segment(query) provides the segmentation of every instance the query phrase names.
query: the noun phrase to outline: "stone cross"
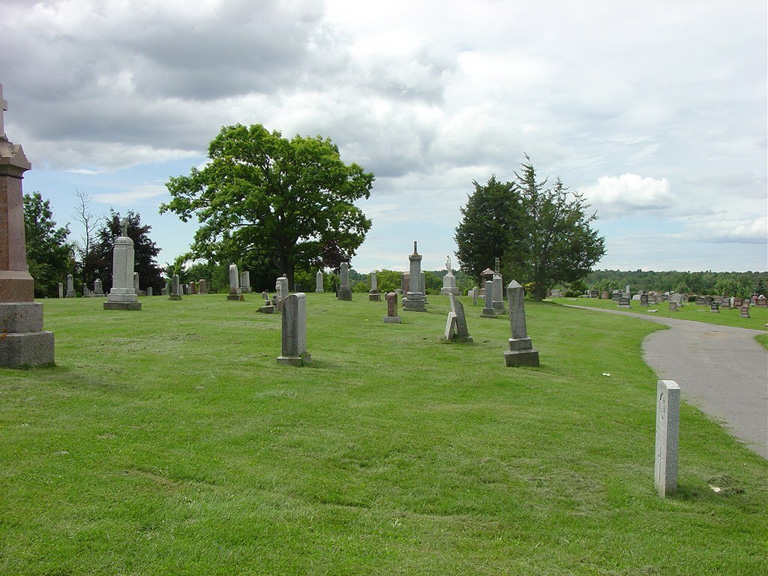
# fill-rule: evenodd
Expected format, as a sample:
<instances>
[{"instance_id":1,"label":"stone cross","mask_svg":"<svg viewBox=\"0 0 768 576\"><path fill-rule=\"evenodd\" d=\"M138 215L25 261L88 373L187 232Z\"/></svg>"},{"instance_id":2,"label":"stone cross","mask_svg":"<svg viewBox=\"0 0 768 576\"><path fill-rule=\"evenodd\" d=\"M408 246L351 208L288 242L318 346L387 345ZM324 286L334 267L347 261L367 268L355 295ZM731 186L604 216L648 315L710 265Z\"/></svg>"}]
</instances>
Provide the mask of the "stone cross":
<instances>
[{"instance_id":1,"label":"stone cross","mask_svg":"<svg viewBox=\"0 0 768 576\"><path fill-rule=\"evenodd\" d=\"M677 488L679 418L680 396L680 389L676 382L669 380L658 380L657 385L656 437L655 454L655 486L660 497L665 497L674 493Z\"/></svg>"},{"instance_id":2,"label":"stone cross","mask_svg":"<svg viewBox=\"0 0 768 576\"><path fill-rule=\"evenodd\" d=\"M3 112L8 110L8 105L7 101L3 99L3 93L2 84L0 84L0 138L5 137L4 128L4 117Z\"/></svg>"}]
</instances>

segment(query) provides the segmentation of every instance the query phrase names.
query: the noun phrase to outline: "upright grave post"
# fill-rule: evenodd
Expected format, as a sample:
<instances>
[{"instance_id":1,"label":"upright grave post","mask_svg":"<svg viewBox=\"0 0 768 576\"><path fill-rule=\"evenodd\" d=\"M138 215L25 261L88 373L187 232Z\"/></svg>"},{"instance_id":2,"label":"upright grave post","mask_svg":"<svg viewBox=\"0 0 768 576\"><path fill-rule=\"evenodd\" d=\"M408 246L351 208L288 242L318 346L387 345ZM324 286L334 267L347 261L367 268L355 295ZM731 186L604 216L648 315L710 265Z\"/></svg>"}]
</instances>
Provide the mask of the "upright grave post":
<instances>
[{"instance_id":1,"label":"upright grave post","mask_svg":"<svg viewBox=\"0 0 768 576\"><path fill-rule=\"evenodd\" d=\"M103 305L104 310L141 310L142 304L138 302L138 297L134 282L134 242L127 236L128 218L121 218L121 235L115 241L113 252L113 284L106 301Z\"/></svg>"},{"instance_id":2,"label":"upright grave post","mask_svg":"<svg viewBox=\"0 0 768 576\"><path fill-rule=\"evenodd\" d=\"M340 284L337 296L338 300L347 301L352 301L352 293L349 284L349 262L342 262L340 265Z\"/></svg>"},{"instance_id":3,"label":"upright grave post","mask_svg":"<svg viewBox=\"0 0 768 576\"><path fill-rule=\"evenodd\" d=\"M172 300L181 300L182 298L179 275L175 273L172 277L172 281L170 294L169 299Z\"/></svg>"},{"instance_id":4,"label":"upright grave post","mask_svg":"<svg viewBox=\"0 0 768 576\"><path fill-rule=\"evenodd\" d=\"M401 323L402 321L401 317L397 313L397 294L394 292L388 292L385 297L387 304L387 315L383 319L384 323Z\"/></svg>"},{"instance_id":5,"label":"upright grave post","mask_svg":"<svg viewBox=\"0 0 768 576\"><path fill-rule=\"evenodd\" d=\"M496 317L496 312L493 306L493 283L490 279L485 282L484 299L485 303L482 311L480 315L481 317L494 318Z\"/></svg>"},{"instance_id":6,"label":"upright grave post","mask_svg":"<svg viewBox=\"0 0 768 576\"><path fill-rule=\"evenodd\" d=\"M0 83L0 366L15 367L54 364L54 334L43 330L43 308L41 304L34 302L34 280L27 270L22 185L23 174L32 168L21 146L10 143L4 131L4 113L8 108L2 94L2 87Z\"/></svg>"},{"instance_id":7,"label":"upright grave post","mask_svg":"<svg viewBox=\"0 0 768 576\"><path fill-rule=\"evenodd\" d=\"M76 293L74 289L74 282L72 274L67 274L67 285L66 298L76 298Z\"/></svg>"},{"instance_id":8,"label":"upright grave post","mask_svg":"<svg viewBox=\"0 0 768 576\"><path fill-rule=\"evenodd\" d=\"M316 287L315 292L318 293L324 293L324 275L322 270L318 270L316 274Z\"/></svg>"},{"instance_id":9,"label":"upright grave post","mask_svg":"<svg viewBox=\"0 0 768 576\"><path fill-rule=\"evenodd\" d=\"M380 295L378 288L377 275L375 271L370 273L370 285L371 287L369 291L369 301L373 301L378 302L381 300Z\"/></svg>"},{"instance_id":10,"label":"upright grave post","mask_svg":"<svg viewBox=\"0 0 768 576\"><path fill-rule=\"evenodd\" d=\"M505 363L507 367L522 366L539 366L539 355L537 350L532 347L532 340L528 337L524 307L524 292L522 286L514 280L508 285L507 290L512 338L508 340L509 350L504 352Z\"/></svg>"},{"instance_id":11,"label":"upright grave post","mask_svg":"<svg viewBox=\"0 0 768 576\"><path fill-rule=\"evenodd\" d=\"M303 366L311 361L311 357L306 348L306 295L302 293L288 295L283 301L282 318L282 354L277 359L277 363L282 365Z\"/></svg>"},{"instance_id":12,"label":"upright grave post","mask_svg":"<svg viewBox=\"0 0 768 576\"><path fill-rule=\"evenodd\" d=\"M658 380L657 386L656 434L655 453L655 486L658 493L662 498L673 494L677 488L678 452L680 389L676 382L669 380Z\"/></svg>"}]
</instances>

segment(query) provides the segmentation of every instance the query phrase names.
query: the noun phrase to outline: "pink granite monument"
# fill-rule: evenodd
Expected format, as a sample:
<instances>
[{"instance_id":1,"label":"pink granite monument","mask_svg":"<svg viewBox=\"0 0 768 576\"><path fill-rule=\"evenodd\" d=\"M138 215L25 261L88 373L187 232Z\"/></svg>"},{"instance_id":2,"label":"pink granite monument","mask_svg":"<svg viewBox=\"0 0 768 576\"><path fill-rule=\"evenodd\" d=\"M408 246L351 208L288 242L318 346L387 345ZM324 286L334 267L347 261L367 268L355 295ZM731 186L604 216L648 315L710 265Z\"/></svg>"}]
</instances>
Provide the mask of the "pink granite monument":
<instances>
[{"instance_id":1,"label":"pink granite monument","mask_svg":"<svg viewBox=\"0 0 768 576\"><path fill-rule=\"evenodd\" d=\"M15 367L54 364L54 333L43 331L43 305L34 302L34 280L27 271L22 188L23 173L32 168L21 147L10 142L5 133L3 113L8 109L0 87L0 366Z\"/></svg>"}]
</instances>

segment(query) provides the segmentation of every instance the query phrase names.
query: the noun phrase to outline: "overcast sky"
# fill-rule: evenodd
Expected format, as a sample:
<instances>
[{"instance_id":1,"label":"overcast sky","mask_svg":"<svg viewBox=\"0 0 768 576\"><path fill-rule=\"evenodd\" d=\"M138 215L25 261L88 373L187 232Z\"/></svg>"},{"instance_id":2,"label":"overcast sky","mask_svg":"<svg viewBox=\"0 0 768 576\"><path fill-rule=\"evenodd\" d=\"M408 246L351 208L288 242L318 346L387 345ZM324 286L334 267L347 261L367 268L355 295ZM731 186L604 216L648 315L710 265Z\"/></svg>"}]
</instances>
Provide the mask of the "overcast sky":
<instances>
[{"instance_id":1,"label":"overcast sky","mask_svg":"<svg viewBox=\"0 0 768 576\"><path fill-rule=\"evenodd\" d=\"M765 0L521 1L362 1L152 0L3 0L0 16L0 79L8 105L4 127L10 141L22 145L33 167L24 180L25 193L38 191L51 202L59 226L70 222L75 240L83 234L75 219L76 190L90 196L93 213L138 211L161 250L161 266L188 250L196 225L182 224L174 214L158 215L158 205L171 199L163 183L204 162L208 143L225 124L260 124L288 135L331 137L347 163L356 162L376 175L371 198L360 205L374 225L351 265L357 270L406 269L413 241L418 239L424 269L440 269L456 248L453 237L473 181L511 180L528 153L538 173L584 194L598 214L597 228L606 239L607 252L597 268L661 270L768 270L767 113L767 13Z\"/></svg>"}]
</instances>

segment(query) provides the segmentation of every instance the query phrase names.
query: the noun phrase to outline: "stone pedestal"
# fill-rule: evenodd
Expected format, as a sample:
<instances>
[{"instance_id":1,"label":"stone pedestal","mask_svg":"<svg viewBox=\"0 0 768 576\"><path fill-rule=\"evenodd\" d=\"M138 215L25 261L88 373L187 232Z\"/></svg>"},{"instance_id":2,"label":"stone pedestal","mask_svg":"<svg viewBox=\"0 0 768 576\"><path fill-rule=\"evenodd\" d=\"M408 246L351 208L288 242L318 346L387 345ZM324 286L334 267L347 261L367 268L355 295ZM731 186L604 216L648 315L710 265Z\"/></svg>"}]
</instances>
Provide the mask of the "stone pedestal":
<instances>
[{"instance_id":1,"label":"stone pedestal","mask_svg":"<svg viewBox=\"0 0 768 576\"><path fill-rule=\"evenodd\" d=\"M12 144L5 135L3 113L8 107L2 96L2 85L0 85L0 366L13 367L53 365L54 361L54 334L43 330L43 306L34 302L34 280L27 271L22 182L24 172L32 168L21 146Z\"/></svg>"},{"instance_id":2,"label":"stone pedestal","mask_svg":"<svg viewBox=\"0 0 768 576\"><path fill-rule=\"evenodd\" d=\"M456 296L461 295L461 291L457 288L455 277L450 270L443 278L443 286L441 289L441 295L445 295L452 294Z\"/></svg>"}]
</instances>

